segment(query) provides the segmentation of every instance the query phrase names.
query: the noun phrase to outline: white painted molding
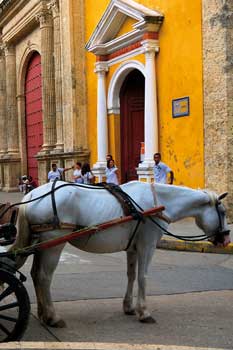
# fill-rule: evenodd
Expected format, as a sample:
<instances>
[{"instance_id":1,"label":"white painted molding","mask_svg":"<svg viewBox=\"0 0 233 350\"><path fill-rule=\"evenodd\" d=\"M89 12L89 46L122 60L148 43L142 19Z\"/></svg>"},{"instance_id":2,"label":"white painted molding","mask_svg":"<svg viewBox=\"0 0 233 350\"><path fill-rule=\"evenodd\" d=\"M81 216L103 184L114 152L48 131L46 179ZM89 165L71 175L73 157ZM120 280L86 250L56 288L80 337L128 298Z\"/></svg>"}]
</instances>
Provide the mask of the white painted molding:
<instances>
[{"instance_id":1,"label":"white painted molding","mask_svg":"<svg viewBox=\"0 0 233 350\"><path fill-rule=\"evenodd\" d=\"M107 71L108 73L108 63L104 61L99 61L101 62L97 62L96 61L95 66L94 72L98 74L99 73L104 73L104 75Z\"/></svg>"},{"instance_id":2,"label":"white painted molding","mask_svg":"<svg viewBox=\"0 0 233 350\"><path fill-rule=\"evenodd\" d=\"M119 113L120 109L120 105L119 96L121 87L126 77L133 69L137 69L138 70L145 76L145 67L141 62L134 60L130 60L132 61L127 61L121 64L118 68L114 73L110 82L108 91L107 106L108 114L112 114L115 110Z\"/></svg>"},{"instance_id":3,"label":"white painted molding","mask_svg":"<svg viewBox=\"0 0 233 350\"><path fill-rule=\"evenodd\" d=\"M158 40L150 39L146 39L148 40L144 40L141 42L143 49L144 53L150 52L155 51L153 52L158 52L159 50L159 45Z\"/></svg>"},{"instance_id":4,"label":"white painted molding","mask_svg":"<svg viewBox=\"0 0 233 350\"><path fill-rule=\"evenodd\" d=\"M103 15L86 45L87 50L97 55L105 55L136 42L142 39L144 32L150 30L155 32L159 30L164 17L162 13L150 9L132 0L112 0ZM127 17L133 18L136 22L132 27L132 30L127 33L117 37L116 36Z\"/></svg>"}]
</instances>

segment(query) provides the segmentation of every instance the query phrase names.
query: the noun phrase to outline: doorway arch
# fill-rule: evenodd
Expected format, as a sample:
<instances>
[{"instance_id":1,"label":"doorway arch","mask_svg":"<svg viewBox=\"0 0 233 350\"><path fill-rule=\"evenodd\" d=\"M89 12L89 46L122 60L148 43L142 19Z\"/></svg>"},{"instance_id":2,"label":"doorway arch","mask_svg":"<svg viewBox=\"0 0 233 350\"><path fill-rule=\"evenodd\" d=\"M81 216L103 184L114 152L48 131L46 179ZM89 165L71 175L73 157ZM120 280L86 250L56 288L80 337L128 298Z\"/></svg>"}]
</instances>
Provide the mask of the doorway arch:
<instances>
[{"instance_id":1,"label":"doorway arch","mask_svg":"<svg viewBox=\"0 0 233 350\"><path fill-rule=\"evenodd\" d=\"M28 175L32 176L34 180L38 183L38 166L36 157L37 153L41 150L43 142L43 134L42 99L42 90L41 67L41 57L39 53L35 51L31 56L27 66L25 78L25 115L26 137L27 166L27 171Z\"/></svg>"},{"instance_id":2,"label":"doorway arch","mask_svg":"<svg viewBox=\"0 0 233 350\"><path fill-rule=\"evenodd\" d=\"M126 77L121 87L119 97L120 95L120 115L121 137L121 181L125 182L138 179L136 169L140 161L141 142L144 142L144 113L145 79L143 74L138 70L134 68Z\"/></svg>"}]
</instances>

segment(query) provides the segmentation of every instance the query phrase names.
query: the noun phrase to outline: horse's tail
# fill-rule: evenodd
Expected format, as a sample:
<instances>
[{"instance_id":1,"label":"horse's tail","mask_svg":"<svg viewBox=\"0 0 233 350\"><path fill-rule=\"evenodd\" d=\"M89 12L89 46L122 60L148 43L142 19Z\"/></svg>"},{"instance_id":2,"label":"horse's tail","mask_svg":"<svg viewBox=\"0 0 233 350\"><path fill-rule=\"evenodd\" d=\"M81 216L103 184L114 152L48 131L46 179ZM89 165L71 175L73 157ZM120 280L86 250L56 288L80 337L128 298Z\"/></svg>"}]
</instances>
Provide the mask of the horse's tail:
<instances>
[{"instance_id":1,"label":"horse's tail","mask_svg":"<svg viewBox=\"0 0 233 350\"><path fill-rule=\"evenodd\" d=\"M13 244L9 250L10 251L16 251L25 247L29 246L31 239L30 232L30 228L26 215L26 208L27 204L19 206L19 209L17 223L17 234L15 242ZM28 257L23 257L19 255L17 256L16 254L16 264L18 269L24 264L27 258ZM31 198L31 193L29 193L24 199L24 201L32 199Z\"/></svg>"}]
</instances>

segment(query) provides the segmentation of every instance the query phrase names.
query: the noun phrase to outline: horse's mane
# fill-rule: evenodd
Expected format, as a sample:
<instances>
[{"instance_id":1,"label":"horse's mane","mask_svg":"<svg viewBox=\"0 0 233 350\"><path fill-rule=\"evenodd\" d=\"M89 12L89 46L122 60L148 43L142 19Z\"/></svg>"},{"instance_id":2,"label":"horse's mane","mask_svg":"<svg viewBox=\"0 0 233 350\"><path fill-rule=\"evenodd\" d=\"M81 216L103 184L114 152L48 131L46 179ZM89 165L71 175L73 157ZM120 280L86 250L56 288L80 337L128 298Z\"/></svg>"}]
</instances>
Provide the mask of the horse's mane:
<instances>
[{"instance_id":1,"label":"horse's mane","mask_svg":"<svg viewBox=\"0 0 233 350\"><path fill-rule=\"evenodd\" d=\"M207 194L209 196L210 200L210 203L213 207L216 203L218 198L218 195L213 191L206 189L204 189L203 192Z\"/></svg>"}]
</instances>

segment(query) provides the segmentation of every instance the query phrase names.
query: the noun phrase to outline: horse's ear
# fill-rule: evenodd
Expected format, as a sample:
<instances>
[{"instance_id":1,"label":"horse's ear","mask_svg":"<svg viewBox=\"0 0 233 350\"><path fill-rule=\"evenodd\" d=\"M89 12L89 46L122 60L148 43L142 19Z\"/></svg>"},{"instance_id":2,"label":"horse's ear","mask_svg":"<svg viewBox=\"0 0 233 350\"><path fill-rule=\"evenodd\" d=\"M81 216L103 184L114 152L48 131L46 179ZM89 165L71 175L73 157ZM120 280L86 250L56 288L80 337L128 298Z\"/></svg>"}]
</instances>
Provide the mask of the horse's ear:
<instances>
[{"instance_id":1,"label":"horse's ear","mask_svg":"<svg viewBox=\"0 0 233 350\"><path fill-rule=\"evenodd\" d=\"M218 201L220 201L225 198L228 194L228 192L223 192L225 193L220 194L218 198Z\"/></svg>"}]
</instances>

